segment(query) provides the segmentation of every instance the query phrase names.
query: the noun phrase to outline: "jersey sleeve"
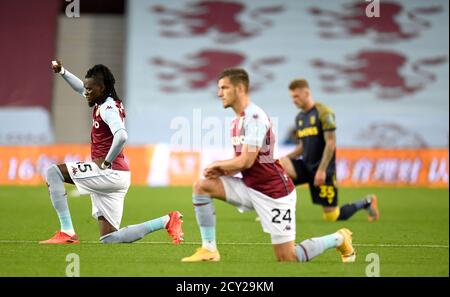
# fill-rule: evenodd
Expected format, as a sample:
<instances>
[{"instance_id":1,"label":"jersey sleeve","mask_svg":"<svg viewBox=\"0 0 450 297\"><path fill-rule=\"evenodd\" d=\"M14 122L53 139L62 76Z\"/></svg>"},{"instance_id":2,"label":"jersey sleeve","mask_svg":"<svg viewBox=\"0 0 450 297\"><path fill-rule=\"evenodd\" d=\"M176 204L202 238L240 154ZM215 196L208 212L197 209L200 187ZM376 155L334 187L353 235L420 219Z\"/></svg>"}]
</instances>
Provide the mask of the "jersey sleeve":
<instances>
[{"instance_id":1,"label":"jersey sleeve","mask_svg":"<svg viewBox=\"0 0 450 297\"><path fill-rule=\"evenodd\" d=\"M252 114L245 118L244 125L245 134L244 143L245 144L253 146L260 148L263 146L263 142L266 136L267 132L269 128L269 122L267 118L260 114L256 113Z\"/></svg>"},{"instance_id":2,"label":"jersey sleeve","mask_svg":"<svg viewBox=\"0 0 450 297\"><path fill-rule=\"evenodd\" d=\"M112 102L110 103L106 102L100 106L100 115L103 120L109 127L113 135L119 130L121 129L125 129L125 125L120 115L118 107Z\"/></svg>"},{"instance_id":3,"label":"jersey sleeve","mask_svg":"<svg viewBox=\"0 0 450 297\"><path fill-rule=\"evenodd\" d=\"M323 131L331 131L336 130L335 114L334 113L331 109L325 106L321 105L322 106L318 106L319 117L320 123L321 121Z\"/></svg>"},{"instance_id":4,"label":"jersey sleeve","mask_svg":"<svg viewBox=\"0 0 450 297\"><path fill-rule=\"evenodd\" d=\"M83 82L76 76L67 70L68 69L63 68L63 74L61 74L65 81L70 85L73 90L85 97L85 90Z\"/></svg>"}]
</instances>

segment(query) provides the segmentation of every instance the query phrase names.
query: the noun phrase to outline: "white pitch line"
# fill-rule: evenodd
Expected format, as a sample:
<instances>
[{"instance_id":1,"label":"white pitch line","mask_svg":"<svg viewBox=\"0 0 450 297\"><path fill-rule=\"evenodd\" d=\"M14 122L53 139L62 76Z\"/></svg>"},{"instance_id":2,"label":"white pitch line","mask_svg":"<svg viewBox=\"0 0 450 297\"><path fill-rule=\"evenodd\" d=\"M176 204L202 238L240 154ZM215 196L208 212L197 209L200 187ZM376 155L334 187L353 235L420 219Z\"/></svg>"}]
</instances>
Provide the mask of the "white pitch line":
<instances>
[{"instance_id":1,"label":"white pitch line","mask_svg":"<svg viewBox=\"0 0 450 297\"><path fill-rule=\"evenodd\" d=\"M404 247L423 248L449 248L449 245L445 245L425 244L408 244L404 245L400 244L356 244L355 242L354 246L369 247Z\"/></svg>"},{"instance_id":2,"label":"white pitch line","mask_svg":"<svg viewBox=\"0 0 450 297\"><path fill-rule=\"evenodd\" d=\"M353 245L357 247L387 247L410 248L449 248L449 245L427 244L374 244L354 243ZM218 245L271 245L271 243L263 243L257 242L253 243L245 242L219 242ZM0 240L0 244L4 243L9 244L19 244L23 243L28 244L37 244L39 241L15 240ZM155 242L140 241L132 243L135 244L163 245L172 245L172 242ZM101 242L97 241L81 241L80 244L102 244ZM202 242L184 242L181 244L188 245L200 245Z\"/></svg>"}]
</instances>

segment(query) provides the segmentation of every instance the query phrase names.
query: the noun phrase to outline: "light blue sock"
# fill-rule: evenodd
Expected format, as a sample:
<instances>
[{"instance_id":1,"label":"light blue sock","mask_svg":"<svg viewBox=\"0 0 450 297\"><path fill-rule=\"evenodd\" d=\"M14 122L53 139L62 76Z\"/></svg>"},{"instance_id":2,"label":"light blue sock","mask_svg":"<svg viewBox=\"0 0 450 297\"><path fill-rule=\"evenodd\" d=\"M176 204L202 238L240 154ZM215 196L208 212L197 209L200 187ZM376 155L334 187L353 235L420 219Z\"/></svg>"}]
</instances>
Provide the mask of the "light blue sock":
<instances>
[{"instance_id":1,"label":"light blue sock","mask_svg":"<svg viewBox=\"0 0 450 297\"><path fill-rule=\"evenodd\" d=\"M148 221L144 223L147 228L147 234L161 229L164 229L168 221L168 216L164 216L162 217Z\"/></svg>"},{"instance_id":2,"label":"light blue sock","mask_svg":"<svg viewBox=\"0 0 450 297\"><path fill-rule=\"evenodd\" d=\"M327 235L317 238L315 238L322 241L324 248L324 250L331 249L329 248L334 248L342 244L342 236L336 233L331 234Z\"/></svg>"},{"instance_id":3,"label":"light blue sock","mask_svg":"<svg viewBox=\"0 0 450 297\"><path fill-rule=\"evenodd\" d=\"M315 257L323 253L325 250L336 247L342 244L344 238L338 233L334 233L325 236L308 239L303 241L295 247L297 258L299 262L304 262L312 260Z\"/></svg>"},{"instance_id":4,"label":"light blue sock","mask_svg":"<svg viewBox=\"0 0 450 297\"><path fill-rule=\"evenodd\" d=\"M215 226L210 227L208 226L200 226L200 230L202 239L204 241L214 241L215 243Z\"/></svg>"},{"instance_id":5,"label":"light blue sock","mask_svg":"<svg viewBox=\"0 0 450 297\"><path fill-rule=\"evenodd\" d=\"M48 185L48 189L53 206L58 216L60 223L60 230L71 236L71 235L75 234L67 201L67 195L64 186L64 179L62 174L59 169L56 165L51 165L48 169L46 173L46 180Z\"/></svg>"},{"instance_id":6,"label":"light blue sock","mask_svg":"<svg viewBox=\"0 0 450 297\"><path fill-rule=\"evenodd\" d=\"M216 242L216 229L215 227L216 223L216 219L214 205L211 198L206 195L193 194L193 201L197 222L199 226L202 240L202 247L212 251L214 251L217 249Z\"/></svg>"},{"instance_id":7,"label":"light blue sock","mask_svg":"<svg viewBox=\"0 0 450 297\"><path fill-rule=\"evenodd\" d=\"M65 211L57 212L58 217L59 217L61 229L61 231L68 231L73 230L73 227L71 219L70 211L67 208L67 211Z\"/></svg>"},{"instance_id":8,"label":"light blue sock","mask_svg":"<svg viewBox=\"0 0 450 297\"><path fill-rule=\"evenodd\" d=\"M146 235L153 232L164 228L169 220L169 216L167 215L162 217L145 222L140 224L132 225L122 228L119 230L108 234L101 237L100 240L103 243L131 243L138 240L142 238Z\"/></svg>"}]
</instances>

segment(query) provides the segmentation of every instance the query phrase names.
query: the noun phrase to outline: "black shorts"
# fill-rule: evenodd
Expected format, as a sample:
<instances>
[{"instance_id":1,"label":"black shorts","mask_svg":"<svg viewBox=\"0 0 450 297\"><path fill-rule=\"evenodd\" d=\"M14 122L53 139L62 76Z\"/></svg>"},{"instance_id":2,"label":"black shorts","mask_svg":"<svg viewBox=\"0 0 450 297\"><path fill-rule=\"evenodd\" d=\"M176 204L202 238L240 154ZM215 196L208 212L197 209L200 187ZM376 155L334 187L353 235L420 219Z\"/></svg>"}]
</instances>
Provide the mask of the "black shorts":
<instances>
[{"instance_id":1,"label":"black shorts","mask_svg":"<svg viewBox=\"0 0 450 297\"><path fill-rule=\"evenodd\" d=\"M328 170L327 173L325 183L324 185L316 186L314 184L314 178L316 173L316 169L310 169L302 159L291 159L292 164L296 172L297 178L294 182L295 185L308 184L310 191L313 203L315 204L319 204L326 207L334 207L338 205L338 190L336 184L336 177L335 170Z\"/></svg>"}]
</instances>

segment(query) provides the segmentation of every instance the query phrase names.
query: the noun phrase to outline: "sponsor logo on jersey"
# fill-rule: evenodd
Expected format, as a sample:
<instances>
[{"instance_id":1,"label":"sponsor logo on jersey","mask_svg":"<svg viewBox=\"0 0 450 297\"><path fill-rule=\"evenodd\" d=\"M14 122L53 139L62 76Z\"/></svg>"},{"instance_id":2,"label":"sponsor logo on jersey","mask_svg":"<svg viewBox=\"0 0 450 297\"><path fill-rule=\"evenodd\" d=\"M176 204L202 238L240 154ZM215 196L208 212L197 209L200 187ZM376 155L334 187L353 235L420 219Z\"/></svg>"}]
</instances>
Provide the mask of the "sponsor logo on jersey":
<instances>
[{"instance_id":1,"label":"sponsor logo on jersey","mask_svg":"<svg viewBox=\"0 0 450 297\"><path fill-rule=\"evenodd\" d=\"M315 125L316 119L316 117L315 116L311 116L310 119L310 123L311 125Z\"/></svg>"},{"instance_id":2,"label":"sponsor logo on jersey","mask_svg":"<svg viewBox=\"0 0 450 297\"><path fill-rule=\"evenodd\" d=\"M108 105L106 108L106 110L111 109L113 109L112 106Z\"/></svg>"},{"instance_id":3,"label":"sponsor logo on jersey","mask_svg":"<svg viewBox=\"0 0 450 297\"><path fill-rule=\"evenodd\" d=\"M93 125L92 123L93 127L94 127L98 129L99 127L99 122L98 122L94 120L93 121Z\"/></svg>"},{"instance_id":4,"label":"sponsor logo on jersey","mask_svg":"<svg viewBox=\"0 0 450 297\"><path fill-rule=\"evenodd\" d=\"M245 140L245 136L243 135L239 135L241 136L233 136L231 139L232 145L234 146L238 146L244 144Z\"/></svg>"},{"instance_id":5,"label":"sponsor logo on jersey","mask_svg":"<svg viewBox=\"0 0 450 297\"><path fill-rule=\"evenodd\" d=\"M71 166L73 176L75 176L77 174L78 170L76 167Z\"/></svg>"},{"instance_id":6,"label":"sponsor logo on jersey","mask_svg":"<svg viewBox=\"0 0 450 297\"><path fill-rule=\"evenodd\" d=\"M317 127L315 126L311 127L309 127L302 129L298 130L298 132L297 133L299 138L301 138L311 136L318 135L319 132Z\"/></svg>"}]
</instances>

